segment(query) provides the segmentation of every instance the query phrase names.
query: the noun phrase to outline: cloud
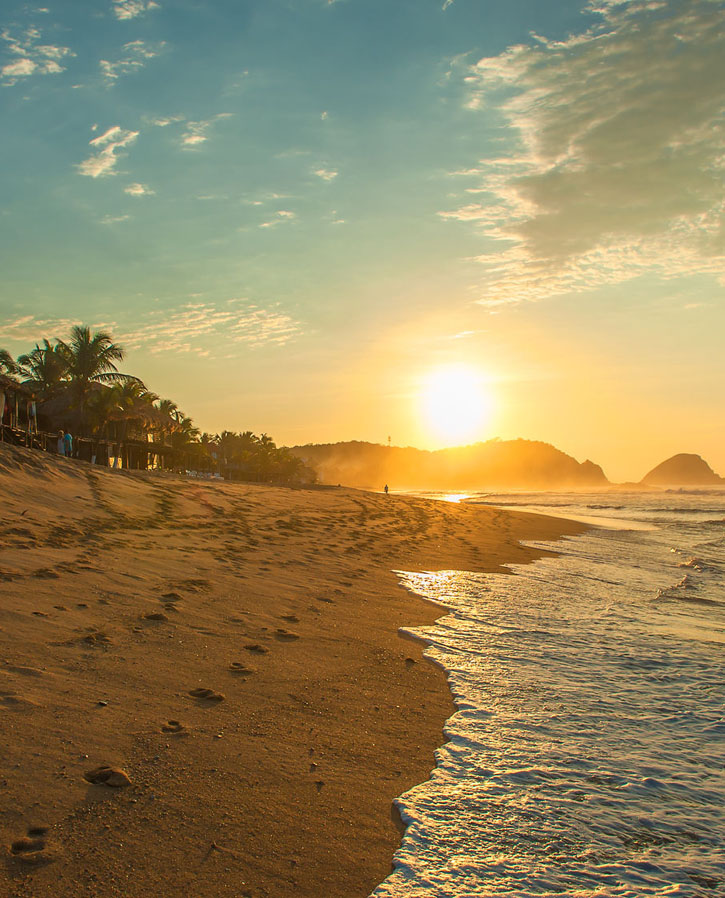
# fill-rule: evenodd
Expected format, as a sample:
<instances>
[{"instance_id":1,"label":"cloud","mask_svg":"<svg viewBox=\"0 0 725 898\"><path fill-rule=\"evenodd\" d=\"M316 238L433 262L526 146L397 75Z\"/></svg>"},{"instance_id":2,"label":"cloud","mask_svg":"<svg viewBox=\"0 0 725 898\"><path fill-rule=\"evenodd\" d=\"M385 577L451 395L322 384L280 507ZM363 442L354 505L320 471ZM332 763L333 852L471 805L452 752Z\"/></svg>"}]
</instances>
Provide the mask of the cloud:
<instances>
[{"instance_id":1,"label":"cloud","mask_svg":"<svg viewBox=\"0 0 725 898\"><path fill-rule=\"evenodd\" d=\"M489 221L492 214L492 207L485 207L479 204L469 204L452 211L442 211L437 214L442 218L448 220L455 220L463 222L472 221ZM502 209L502 207L497 208Z\"/></svg>"},{"instance_id":2,"label":"cloud","mask_svg":"<svg viewBox=\"0 0 725 898\"><path fill-rule=\"evenodd\" d=\"M118 20L128 20L144 14L149 11L160 8L160 5L152 0L112 0L112 10Z\"/></svg>"},{"instance_id":3,"label":"cloud","mask_svg":"<svg viewBox=\"0 0 725 898\"><path fill-rule=\"evenodd\" d=\"M333 180L338 176L339 172L334 170L330 170L321 168L314 171L313 173L318 177L325 181L329 182Z\"/></svg>"},{"instance_id":4,"label":"cloud","mask_svg":"<svg viewBox=\"0 0 725 898\"><path fill-rule=\"evenodd\" d=\"M122 214L124 215L115 216L107 215L100 219L100 223L104 225L110 225L124 222L130 220L131 216L128 214Z\"/></svg>"},{"instance_id":5,"label":"cloud","mask_svg":"<svg viewBox=\"0 0 725 898\"><path fill-rule=\"evenodd\" d=\"M150 313L140 327L121 335L123 344L129 349L145 348L154 354L167 351L178 352L195 352L199 350L213 354L221 348L227 350L236 343L256 347L285 344L302 333L300 324L277 306L262 308L244 298L236 298L221 304L206 302L189 302L170 312L166 310Z\"/></svg>"},{"instance_id":6,"label":"cloud","mask_svg":"<svg viewBox=\"0 0 725 898\"><path fill-rule=\"evenodd\" d=\"M6 43L8 52L18 58L0 68L0 81L8 86L14 85L18 80L34 75L60 74L66 68L60 63L65 58L75 56L70 48L48 44L38 44L42 32L32 26L16 37L7 29L0 32L0 39Z\"/></svg>"},{"instance_id":7,"label":"cloud","mask_svg":"<svg viewBox=\"0 0 725 898\"><path fill-rule=\"evenodd\" d=\"M179 122L184 120L183 116L178 115L174 116L158 117L151 120L151 124L160 127L166 127L171 124Z\"/></svg>"},{"instance_id":8,"label":"cloud","mask_svg":"<svg viewBox=\"0 0 725 898\"><path fill-rule=\"evenodd\" d=\"M91 330L102 329L111 332L115 340L127 350L144 350L153 354L165 352L185 352L208 356L229 352L242 345L252 348L268 346L282 346L303 334L301 324L276 304L263 308L245 298L236 298L217 303L196 300L185 303L174 309L158 309L144 313L133 325L123 321L90 323ZM43 318L32 315L20 315L0 323L0 343L33 343L44 338L64 337L73 325L89 322L72 318Z\"/></svg>"},{"instance_id":9,"label":"cloud","mask_svg":"<svg viewBox=\"0 0 725 898\"><path fill-rule=\"evenodd\" d=\"M110 84L122 75L136 72L143 68L147 61L158 55L165 46L165 42L150 44L140 40L134 40L123 45L123 55L117 60L112 62L101 58L99 65L102 74Z\"/></svg>"},{"instance_id":10,"label":"cloud","mask_svg":"<svg viewBox=\"0 0 725 898\"><path fill-rule=\"evenodd\" d=\"M296 213L289 210L277 210L275 214L278 217L264 222L259 225L260 228L271 228L281 224L284 222L290 222L296 218Z\"/></svg>"},{"instance_id":11,"label":"cloud","mask_svg":"<svg viewBox=\"0 0 725 898\"><path fill-rule=\"evenodd\" d=\"M134 197L149 196L155 195L155 191L146 185L139 183L131 183L124 188L124 192L129 195Z\"/></svg>"},{"instance_id":12,"label":"cloud","mask_svg":"<svg viewBox=\"0 0 725 898\"><path fill-rule=\"evenodd\" d=\"M7 343L31 343L40 342L44 336L52 338L66 334L72 326L81 322L71 318L46 318L26 314L11 318L6 318L0 325L0 342Z\"/></svg>"},{"instance_id":13,"label":"cloud","mask_svg":"<svg viewBox=\"0 0 725 898\"><path fill-rule=\"evenodd\" d=\"M182 135L181 139L182 147L192 149L197 147L208 140L208 131L216 121L231 117L232 113L220 113L207 120L196 121L187 123L186 130Z\"/></svg>"},{"instance_id":14,"label":"cloud","mask_svg":"<svg viewBox=\"0 0 725 898\"><path fill-rule=\"evenodd\" d=\"M118 160L117 151L121 150L133 143L140 132L123 129L117 125L110 128L101 135L91 140L88 144L99 150L76 167L80 174L95 178L102 176L116 174L114 169Z\"/></svg>"},{"instance_id":15,"label":"cloud","mask_svg":"<svg viewBox=\"0 0 725 898\"><path fill-rule=\"evenodd\" d=\"M494 252L479 257L486 268L483 302L498 304L623 281L651 271L668 278L701 272L725 276L724 131L725 96L722 73L725 39L722 3L711 0L692 0L686 6L673 0L601 0L595 10L601 17L601 24L557 42L534 36L537 43L511 47L499 56L482 59L466 71L469 107L497 106L517 139L512 157L485 160L469 173L482 202L439 213L446 218L470 223L493 242Z\"/></svg>"}]
</instances>

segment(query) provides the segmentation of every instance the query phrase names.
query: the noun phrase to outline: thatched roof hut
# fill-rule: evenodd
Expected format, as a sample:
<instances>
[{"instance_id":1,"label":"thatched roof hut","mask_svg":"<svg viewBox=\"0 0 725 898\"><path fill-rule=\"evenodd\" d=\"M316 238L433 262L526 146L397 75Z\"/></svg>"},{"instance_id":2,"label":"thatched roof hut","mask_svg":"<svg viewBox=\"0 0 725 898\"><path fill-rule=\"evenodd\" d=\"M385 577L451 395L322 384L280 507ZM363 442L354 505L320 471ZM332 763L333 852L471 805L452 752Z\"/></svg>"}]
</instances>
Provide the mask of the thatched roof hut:
<instances>
[{"instance_id":1,"label":"thatched roof hut","mask_svg":"<svg viewBox=\"0 0 725 898\"><path fill-rule=\"evenodd\" d=\"M2 402L0 406L0 425L13 429L28 428L28 404L33 398L33 392L25 386L6 375L0 373L0 394L2 394Z\"/></svg>"}]
</instances>

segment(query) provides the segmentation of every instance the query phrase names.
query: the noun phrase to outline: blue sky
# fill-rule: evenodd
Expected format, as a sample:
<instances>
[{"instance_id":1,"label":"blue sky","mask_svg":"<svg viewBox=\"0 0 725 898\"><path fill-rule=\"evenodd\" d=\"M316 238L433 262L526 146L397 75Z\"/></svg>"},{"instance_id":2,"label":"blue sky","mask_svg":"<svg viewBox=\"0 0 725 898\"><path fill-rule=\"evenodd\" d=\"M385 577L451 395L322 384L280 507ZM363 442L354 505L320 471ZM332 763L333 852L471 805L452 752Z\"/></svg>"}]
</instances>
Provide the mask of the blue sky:
<instances>
[{"instance_id":1,"label":"blue sky","mask_svg":"<svg viewBox=\"0 0 725 898\"><path fill-rule=\"evenodd\" d=\"M616 477L637 477L672 451L699 451L725 474L723 326L723 4L715 0L492 3L485 0L306 0L203 3L137 0L63 1L43 5L5 3L0 18L0 102L2 109L0 345L17 352L78 322L108 327L128 349L127 368L176 401L205 429L255 429L289 443L354 438L436 446L415 398L430 366L458 363L485 371L495 410L472 438L525 436L550 440L580 458L591 456Z\"/></svg>"}]
</instances>

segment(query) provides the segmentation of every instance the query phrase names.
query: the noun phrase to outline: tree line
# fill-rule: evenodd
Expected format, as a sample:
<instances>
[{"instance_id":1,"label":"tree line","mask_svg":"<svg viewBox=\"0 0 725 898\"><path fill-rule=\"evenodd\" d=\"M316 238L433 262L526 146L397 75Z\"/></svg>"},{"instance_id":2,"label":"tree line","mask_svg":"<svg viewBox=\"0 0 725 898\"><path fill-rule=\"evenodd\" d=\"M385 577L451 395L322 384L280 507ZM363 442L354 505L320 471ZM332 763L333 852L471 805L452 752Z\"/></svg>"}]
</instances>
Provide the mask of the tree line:
<instances>
[{"instance_id":1,"label":"tree line","mask_svg":"<svg viewBox=\"0 0 725 898\"><path fill-rule=\"evenodd\" d=\"M226 430L218 434L202 432L174 401L159 396L147 388L139 377L118 371L118 365L125 359L125 350L105 331L92 332L88 326L73 326L67 339L42 340L29 352L14 358L6 349L0 349L0 372L32 392L37 404L38 416L53 426L73 421L79 437L107 441L112 439L121 444L140 440L170 447L176 459L185 459L202 470L221 470L230 477L236 475L241 479L276 480L290 482L315 479L302 460L274 442L267 434L256 435L250 431L240 433Z\"/></svg>"}]
</instances>

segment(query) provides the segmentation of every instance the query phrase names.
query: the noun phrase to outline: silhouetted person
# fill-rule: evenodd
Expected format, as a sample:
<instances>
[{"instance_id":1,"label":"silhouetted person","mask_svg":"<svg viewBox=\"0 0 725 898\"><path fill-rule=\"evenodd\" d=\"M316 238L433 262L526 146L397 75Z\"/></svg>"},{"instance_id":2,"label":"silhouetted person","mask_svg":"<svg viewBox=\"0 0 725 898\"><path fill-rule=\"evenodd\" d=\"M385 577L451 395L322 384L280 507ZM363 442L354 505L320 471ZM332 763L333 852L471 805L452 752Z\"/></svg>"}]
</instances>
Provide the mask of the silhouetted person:
<instances>
[{"instance_id":1,"label":"silhouetted person","mask_svg":"<svg viewBox=\"0 0 725 898\"><path fill-rule=\"evenodd\" d=\"M387 495L389 491L389 488L387 484L385 484L384 489L385 494Z\"/></svg>"},{"instance_id":2,"label":"silhouetted person","mask_svg":"<svg viewBox=\"0 0 725 898\"><path fill-rule=\"evenodd\" d=\"M35 396L31 395L30 399L27 402L27 424L29 433L37 433L37 414Z\"/></svg>"}]
</instances>

